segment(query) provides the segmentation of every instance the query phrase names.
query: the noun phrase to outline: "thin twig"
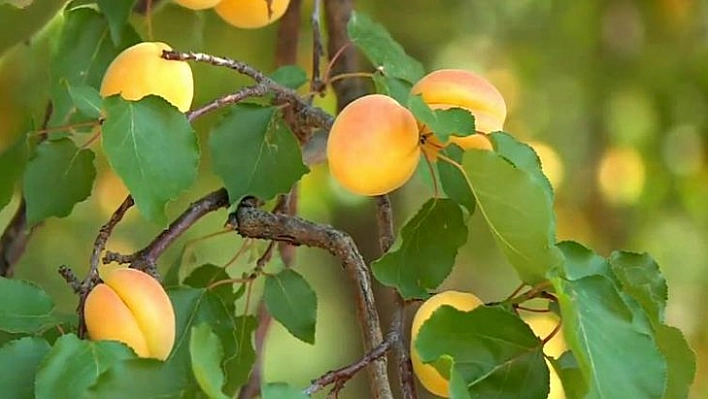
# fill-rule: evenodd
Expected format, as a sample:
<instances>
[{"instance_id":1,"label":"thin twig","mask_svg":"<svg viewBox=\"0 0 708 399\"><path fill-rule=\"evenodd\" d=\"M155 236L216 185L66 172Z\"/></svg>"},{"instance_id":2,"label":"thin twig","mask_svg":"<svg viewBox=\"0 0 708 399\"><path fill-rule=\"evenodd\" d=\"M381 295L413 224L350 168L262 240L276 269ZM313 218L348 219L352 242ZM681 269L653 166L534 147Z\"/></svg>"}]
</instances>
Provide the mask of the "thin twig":
<instances>
[{"instance_id":1,"label":"thin twig","mask_svg":"<svg viewBox=\"0 0 708 399\"><path fill-rule=\"evenodd\" d=\"M213 111L241 101L247 98L265 96L268 92L268 87L258 83L257 85L245 87L237 92L220 97L205 105L188 113L187 117L190 122L197 118L198 118L211 111Z\"/></svg>"},{"instance_id":2,"label":"thin twig","mask_svg":"<svg viewBox=\"0 0 708 399\"><path fill-rule=\"evenodd\" d=\"M254 398L260 394L260 388L262 380L262 369L264 354L263 348L268 330L273 319L268 312L262 299L258 308L258 326L254 335L254 346L256 357L253 366L251 374L248 381L239 391L237 399L249 399Z\"/></svg>"},{"instance_id":3,"label":"thin twig","mask_svg":"<svg viewBox=\"0 0 708 399\"><path fill-rule=\"evenodd\" d=\"M417 397L409 350L406 344L404 327L406 326L405 313L405 307L406 303L398 292L394 290L394 303L396 309L391 322L391 333L395 339L392 342L398 373L399 381L404 399L416 399ZM380 247L382 254L387 252L393 244L395 239L393 220L392 204L388 195L376 196L377 218L377 222Z\"/></svg>"},{"instance_id":4,"label":"thin twig","mask_svg":"<svg viewBox=\"0 0 708 399\"><path fill-rule=\"evenodd\" d=\"M106 262L131 263L131 267L137 268L143 270L155 264L157 260L168 247L187 230L206 214L228 206L229 204L228 196L226 189L222 188L208 194L200 199L194 202L174 221L164 230L150 243L144 248L130 255L123 255L110 252L107 252L103 260Z\"/></svg>"},{"instance_id":5,"label":"thin twig","mask_svg":"<svg viewBox=\"0 0 708 399\"><path fill-rule=\"evenodd\" d=\"M389 333L384 341L378 345L372 350L366 353L364 357L359 360L344 367L330 371L318 378L312 381L311 385L304 390L304 394L311 395L321 390L330 385L335 384L333 392L337 392L343 388L345 383L355 376L361 370L373 362L383 357L390 348L392 344L396 339L395 334Z\"/></svg>"},{"instance_id":6,"label":"thin twig","mask_svg":"<svg viewBox=\"0 0 708 399\"><path fill-rule=\"evenodd\" d=\"M116 225L121 221L125 214L134 204L132 196L128 195L117 209L112 215L108 222L101 227L95 240L90 261L90 268L80 287L79 298L79 303L77 311L79 319L78 332L78 337L83 338L86 333L86 327L83 313L86 297L93 288L100 280L98 268L99 266L101 253L104 251L106 243Z\"/></svg>"},{"instance_id":7,"label":"thin twig","mask_svg":"<svg viewBox=\"0 0 708 399\"><path fill-rule=\"evenodd\" d=\"M320 62L324 54L324 47L322 43L322 38L320 25L321 11L321 0L315 0L311 19L313 38L312 67L312 74L310 88L311 93L323 93L326 86L321 75Z\"/></svg>"},{"instance_id":8,"label":"thin twig","mask_svg":"<svg viewBox=\"0 0 708 399\"><path fill-rule=\"evenodd\" d=\"M365 351L371 351L383 341L379 318L376 308L371 279L367 265L350 236L327 225L314 223L295 216L267 212L254 206L251 199L245 199L233 214L229 214L228 224L244 237L280 241L298 245L304 245L324 249L338 257L356 285L357 314L363 336ZM371 364L375 365L372 381L375 393L374 398L391 398L385 366L381 369L382 362L378 361Z\"/></svg>"}]
</instances>

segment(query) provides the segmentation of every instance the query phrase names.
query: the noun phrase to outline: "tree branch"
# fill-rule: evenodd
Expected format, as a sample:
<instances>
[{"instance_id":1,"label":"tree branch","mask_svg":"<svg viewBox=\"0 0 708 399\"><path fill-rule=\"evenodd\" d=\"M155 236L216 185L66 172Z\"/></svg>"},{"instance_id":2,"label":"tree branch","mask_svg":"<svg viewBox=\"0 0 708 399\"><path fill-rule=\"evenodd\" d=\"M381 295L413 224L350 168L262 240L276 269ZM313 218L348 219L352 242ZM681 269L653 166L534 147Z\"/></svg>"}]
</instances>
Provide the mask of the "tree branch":
<instances>
[{"instance_id":1,"label":"tree branch","mask_svg":"<svg viewBox=\"0 0 708 399\"><path fill-rule=\"evenodd\" d=\"M367 352L372 350L383 342L379 318L376 308L371 279L367 265L350 236L329 226L311 222L298 217L281 214L274 214L255 207L251 199L245 199L235 212L229 215L227 224L244 237L279 241L297 245L304 245L323 249L338 257L356 285L356 293L357 313L364 340L364 346ZM384 361L375 361L372 376L373 398L392 398Z\"/></svg>"},{"instance_id":2,"label":"tree branch","mask_svg":"<svg viewBox=\"0 0 708 399\"><path fill-rule=\"evenodd\" d=\"M396 310L391 321L391 335L395 338L392 342L397 366L399 381L404 399L416 399L417 397L409 351L405 339L405 302L398 292L393 290ZM379 243L382 254L387 252L393 244L395 239L392 207L389 195L376 196L377 217L377 221L379 236Z\"/></svg>"},{"instance_id":3,"label":"tree branch","mask_svg":"<svg viewBox=\"0 0 708 399\"><path fill-rule=\"evenodd\" d=\"M107 252L103 259L106 263L114 261L120 263L131 263L131 267L144 270L155 265L158 259L167 248L187 230L206 214L225 207L229 205L228 195L226 189L222 188L209 194L194 202L174 221L155 238L152 242L142 249L130 255L123 255L111 252Z\"/></svg>"}]
</instances>

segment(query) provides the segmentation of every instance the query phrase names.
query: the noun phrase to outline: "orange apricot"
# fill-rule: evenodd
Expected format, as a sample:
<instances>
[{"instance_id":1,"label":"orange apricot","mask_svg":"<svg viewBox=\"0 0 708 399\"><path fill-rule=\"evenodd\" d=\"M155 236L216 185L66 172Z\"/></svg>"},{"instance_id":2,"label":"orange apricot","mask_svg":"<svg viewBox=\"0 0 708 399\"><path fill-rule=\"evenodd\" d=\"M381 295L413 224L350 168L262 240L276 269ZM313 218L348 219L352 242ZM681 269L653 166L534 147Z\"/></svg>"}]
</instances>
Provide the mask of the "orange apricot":
<instances>
[{"instance_id":1,"label":"orange apricot","mask_svg":"<svg viewBox=\"0 0 708 399\"><path fill-rule=\"evenodd\" d=\"M194 86L192 72L188 62L166 60L161 57L163 50L172 50L169 45L159 42L142 42L124 50L112 61L105 73L101 84L100 93L103 97L119 94L126 100L136 101L148 95L156 95L162 97L184 113L189 109L193 100Z\"/></svg>"},{"instance_id":2,"label":"orange apricot","mask_svg":"<svg viewBox=\"0 0 708 399\"><path fill-rule=\"evenodd\" d=\"M180 5L180 6L194 10L202 10L211 8L217 5L221 0L174 0L174 2Z\"/></svg>"},{"instance_id":3,"label":"orange apricot","mask_svg":"<svg viewBox=\"0 0 708 399\"><path fill-rule=\"evenodd\" d=\"M336 118L330 132L327 144L327 151L330 173L341 185L353 193L372 196L388 193L400 187L408 181L414 172L420 157L419 135L416 121L411 112L390 97L379 94L372 94L358 98L346 106Z\"/></svg>"},{"instance_id":4,"label":"orange apricot","mask_svg":"<svg viewBox=\"0 0 708 399\"><path fill-rule=\"evenodd\" d=\"M93 340L111 340L123 342L134 350L138 356L165 360L169 355L175 342L175 314L170 300L160 283L148 274L133 268L120 268L109 271L103 278L104 283L98 284L87 296L84 308L84 317L89 337Z\"/></svg>"},{"instance_id":5,"label":"orange apricot","mask_svg":"<svg viewBox=\"0 0 708 399\"><path fill-rule=\"evenodd\" d=\"M250 29L261 28L279 19L286 11L290 0L272 0L269 9L267 0L223 0L213 8L221 18L231 25L239 28Z\"/></svg>"},{"instance_id":6,"label":"orange apricot","mask_svg":"<svg viewBox=\"0 0 708 399\"><path fill-rule=\"evenodd\" d=\"M413 371L422 385L429 391L438 396L449 398L449 381L440 374L436 368L431 365L423 363L415 346L415 340L423 324L431 317L435 310L445 305L451 306L460 311L471 311L479 306L483 306L483 302L477 297L470 293L455 291L444 291L433 296L424 302L417 311L412 322L411 333L411 356Z\"/></svg>"}]
</instances>

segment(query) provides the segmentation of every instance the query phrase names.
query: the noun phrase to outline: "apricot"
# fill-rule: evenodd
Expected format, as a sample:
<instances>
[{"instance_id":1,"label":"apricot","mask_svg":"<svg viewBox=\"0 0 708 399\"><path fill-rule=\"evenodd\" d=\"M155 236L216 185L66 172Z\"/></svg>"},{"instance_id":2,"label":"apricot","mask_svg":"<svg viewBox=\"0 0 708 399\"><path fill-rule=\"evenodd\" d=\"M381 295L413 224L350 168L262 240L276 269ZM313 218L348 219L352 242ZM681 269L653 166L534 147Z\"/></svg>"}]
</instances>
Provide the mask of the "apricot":
<instances>
[{"instance_id":1,"label":"apricot","mask_svg":"<svg viewBox=\"0 0 708 399\"><path fill-rule=\"evenodd\" d=\"M470 311L484 304L479 298L470 293L455 291L444 291L433 296L424 302L417 311L412 322L411 333L411 357L414 374L416 375L422 386L435 395L442 397L449 397L449 381L445 378L431 365L423 363L415 346L415 340L424 322L430 318L434 311L444 305L449 305L460 311Z\"/></svg>"},{"instance_id":2,"label":"apricot","mask_svg":"<svg viewBox=\"0 0 708 399\"><path fill-rule=\"evenodd\" d=\"M391 192L406 183L414 173L420 157L419 135L416 121L412 113L392 98L381 94L372 94L358 98L346 106L336 118L330 132L327 144L327 154L330 173L341 185L353 193L372 196Z\"/></svg>"},{"instance_id":3,"label":"apricot","mask_svg":"<svg viewBox=\"0 0 708 399\"><path fill-rule=\"evenodd\" d=\"M505 100L496 87L484 78L472 72L456 69L441 69L430 73L419 80L411 90L411 95L421 95L425 103L432 109L447 109L455 107L465 109L474 115L476 131L480 133L489 133L502 130L506 118L507 110ZM491 150L492 146L487 138L479 134L475 134L465 137L451 136L450 141L465 149L473 148ZM433 148L442 146L438 139L431 136ZM423 134L427 133L424 127Z\"/></svg>"},{"instance_id":4,"label":"apricot","mask_svg":"<svg viewBox=\"0 0 708 399\"><path fill-rule=\"evenodd\" d=\"M131 347L138 356L163 360L169 356L175 341L175 314L169 298L160 283L149 275L139 270L128 268L120 268L108 272L103 278L104 283L98 284L87 296L84 309L84 317L89 337L93 340L109 340L120 341Z\"/></svg>"},{"instance_id":5,"label":"apricot","mask_svg":"<svg viewBox=\"0 0 708 399\"><path fill-rule=\"evenodd\" d=\"M202 10L214 7L222 0L174 0L174 2L180 5L180 6L194 10Z\"/></svg>"},{"instance_id":6,"label":"apricot","mask_svg":"<svg viewBox=\"0 0 708 399\"><path fill-rule=\"evenodd\" d=\"M219 16L228 23L235 27L247 29L254 29L263 27L279 19L286 12L290 0L271 0L271 9L269 14L268 4L268 0L223 0L213 8Z\"/></svg>"},{"instance_id":7,"label":"apricot","mask_svg":"<svg viewBox=\"0 0 708 399\"><path fill-rule=\"evenodd\" d=\"M136 101L148 95L157 95L165 99L181 111L186 112L190 107L193 99L194 87L193 76L189 64L183 61L173 61L160 58L163 50L172 50L169 45L159 42L142 42L124 50L112 61L105 73L101 85L100 92L103 97L119 94L126 100Z\"/></svg>"}]
</instances>

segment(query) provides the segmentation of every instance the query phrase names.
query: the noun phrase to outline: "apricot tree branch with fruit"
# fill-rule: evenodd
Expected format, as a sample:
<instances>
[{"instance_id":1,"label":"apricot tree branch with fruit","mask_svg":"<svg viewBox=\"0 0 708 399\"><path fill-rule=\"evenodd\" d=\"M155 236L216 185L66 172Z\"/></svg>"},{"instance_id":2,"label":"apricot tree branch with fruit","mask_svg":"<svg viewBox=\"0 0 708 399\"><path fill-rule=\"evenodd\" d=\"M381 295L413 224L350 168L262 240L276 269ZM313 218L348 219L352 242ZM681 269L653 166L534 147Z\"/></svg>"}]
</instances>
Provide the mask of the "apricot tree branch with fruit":
<instances>
[{"instance_id":1,"label":"apricot tree branch with fruit","mask_svg":"<svg viewBox=\"0 0 708 399\"><path fill-rule=\"evenodd\" d=\"M99 1L92 7L70 3L62 10L52 62L51 112L41 129L20 140L12 150L24 155L21 211L30 229L50 217L65 217L90 195L95 176L94 152L103 151L110 167L130 193L99 231L92 248L87 276L81 283L67 265L59 270L79 299L78 316L55 316L50 298L39 287L16 280L0 279L4 294L18 300L0 302L0 330L10 337L0 349L0 357L9 363L38 359L20 378L38 399L61 397L178 397L303 399L331 385L329 397L336 397L355 375L366 368L370 397L387 399L400 390L404 399L416 399L416 382L436 396L456 398L507 396L540 399L564 390L570 397L684 398L695 373L695 359L681 332L665 323L667 284L650 255L618 251L605 258L575 242L556 242L553 191L535 151L503 130L507 112L503 94L480 74L458 69L427 71L381 26L353 10L352 0L315 2L311 16L313 43L311 75L295 65L298 19L305 2L282 0L173 0L183 8L213 12L233 27L252 30L286 18L278 34L278 69L269 74L240 60L193 51L175 51L164 42L152 41L151 18L161 10L146 2L148 41L142 40L127 17L134 4ZM294 246L318 247L337 257L351 284L364 351L356 362L321 375L305 388L263 380L264 347L270 322L281 323L295 339L315 344L319 298L294 261ZM325 156L307 151L317 139L326 155L328 171L338 189L375 201L380 257L367 264L352 236L343 229L297 216L298 184ZM477 212L521 286L503 301L485 303L473 293L441 289L455 268L475 269L456 257L470 237L471 216ZM164 252L208 213L232 207L224 227L206 238L227 232L244 240L222 267L207 262L184 273L181 255L160 281L155 277ZM221 117L211 126L205 141L219 185L170 220L164 207L194 185L202 154L192 123L206 114L219 112ZM254 82L194 108L194 81L189 60L229 68ZM145 221L165 228L142 249L128 255L105 250L113 231L129 208L139 212ZM390 194L422 176L419 210L396 230ZM374 284L385 285L394 302L390 328L384 337ZM331 86L338 101L333 115L312 103ZM319 28L323 7L329 63L320 71L324 42ZM406 304L421 301L406 340ZM387 364L391 355L400 389L392 389ZM370 72L358 70L357 55L362 53L372 65ZM531 317L540 311L550 317L542 331ZM23 239L13 237L1 242L0 254ZM246 264L246 271L232 277L237 260ZM544 309L526 304L533 300L548 304ZM264 282L260 297L254 287L256 281ZM78 132L94 133L90 139L76 137ZM551 356L547 351L554 345L562 349ZM363 79L371 79L374 90L368 90ZM69 387L57 381L77 381Z\"/></svg>"}]
</instances>

